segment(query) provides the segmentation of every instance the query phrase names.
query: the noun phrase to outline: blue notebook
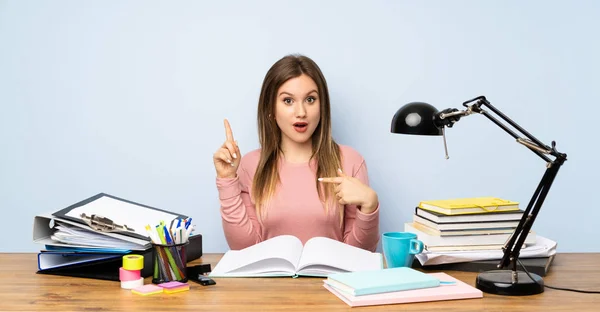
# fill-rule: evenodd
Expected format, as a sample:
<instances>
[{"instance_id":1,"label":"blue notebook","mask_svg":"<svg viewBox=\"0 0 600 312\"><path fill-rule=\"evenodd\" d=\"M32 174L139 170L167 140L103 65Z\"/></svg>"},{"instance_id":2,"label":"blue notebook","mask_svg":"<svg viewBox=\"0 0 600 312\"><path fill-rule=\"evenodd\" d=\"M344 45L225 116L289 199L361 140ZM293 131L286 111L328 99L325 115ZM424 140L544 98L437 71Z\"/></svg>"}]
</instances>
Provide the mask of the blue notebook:
<instances>
[{"instance_id":1,"label":"blue notebook","mask_svg":"<svg viewBox=\"0 0 600 312\"><path fill-rule=\"evenodd\" d=\"M400 267L398 268L391 268L378 270L362 271L332 274L328 276L326 283L345 293L356 296L406 290L436 287L440 285L440 280L422 272L406 267Z\"/></svg>"}]
</instances>

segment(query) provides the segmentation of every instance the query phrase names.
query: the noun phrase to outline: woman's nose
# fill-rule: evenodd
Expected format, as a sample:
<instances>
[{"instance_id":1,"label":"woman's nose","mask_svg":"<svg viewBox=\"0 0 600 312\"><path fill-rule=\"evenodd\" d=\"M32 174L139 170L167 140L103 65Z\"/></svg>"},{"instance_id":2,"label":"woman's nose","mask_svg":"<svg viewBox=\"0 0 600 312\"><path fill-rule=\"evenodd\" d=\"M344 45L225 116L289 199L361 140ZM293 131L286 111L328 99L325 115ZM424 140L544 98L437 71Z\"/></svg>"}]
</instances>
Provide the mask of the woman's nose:
<instances>
[{"instance_id":1,"label":"woman's nose","mask_svg":"<svg viewBox=\"0 0 600 312\"><path fill-rule=\"evenodd\" d=\"M306 110L303 104L298 104L300 105L296 105L295 112L296 117L305 117L306 113Z\"/></svg>"}]
</instances>

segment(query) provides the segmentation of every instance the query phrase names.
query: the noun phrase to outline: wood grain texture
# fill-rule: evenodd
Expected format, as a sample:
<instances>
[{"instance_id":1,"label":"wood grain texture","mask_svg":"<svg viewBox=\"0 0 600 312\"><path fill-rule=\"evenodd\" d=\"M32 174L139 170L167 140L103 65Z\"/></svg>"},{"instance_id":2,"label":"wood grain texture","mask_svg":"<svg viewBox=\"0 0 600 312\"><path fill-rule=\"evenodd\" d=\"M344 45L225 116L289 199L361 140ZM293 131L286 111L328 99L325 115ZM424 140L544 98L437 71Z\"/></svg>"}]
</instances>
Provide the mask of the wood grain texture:
<instances>
[{"instance_id":1,"label":"wood grain texture","mask_svg":"<svg viewBox=\"0 0 600 312\"><path fill-rule=\"evenodd\" d=\"M217 285L205 287L192 282L190 291L173 294L162 294L143 297L120 288L119 282L37 274L37 254L18 254L2 253L0 259L0 311L212 311L333 311L342 310L397 311L575 311L598 311L600 304L600 294L585 294L547 289L543 294L523 297L511 297L485 294L483 299L475 299L351 308L321 286L323 278L216 278ZM545 280L547 285L600 291L600 253L558 254ZM473 286L477 273L466 272L444 271L449 274ZM191 264L207 263L216 264L223 254L207 254ZM151 278L147 278L145 283L150 283Z\"/></svg>"}]
</instances>

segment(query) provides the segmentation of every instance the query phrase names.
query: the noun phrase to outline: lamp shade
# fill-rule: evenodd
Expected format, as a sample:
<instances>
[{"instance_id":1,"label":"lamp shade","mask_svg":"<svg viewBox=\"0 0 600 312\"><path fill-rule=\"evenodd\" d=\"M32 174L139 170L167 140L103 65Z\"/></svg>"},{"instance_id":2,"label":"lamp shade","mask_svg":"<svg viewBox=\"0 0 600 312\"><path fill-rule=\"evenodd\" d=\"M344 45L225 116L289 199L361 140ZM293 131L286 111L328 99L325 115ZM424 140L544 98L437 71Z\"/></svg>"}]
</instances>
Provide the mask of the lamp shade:
<instances>
[{"instance_id":1,"label":"lamp shade","mask_svg":"<svg viewBox=\"0 0 600 312\"><path fill-rule=\"evenodd\" d=\"M421 135L442 135L442 129L437 127L434 122L434 118L438 111L435 107L427 103L419 102L412 102L407 104L406 104L397 110L392 120L391 127L391 132L394 133Z\"/></svg>"}]
</instances>

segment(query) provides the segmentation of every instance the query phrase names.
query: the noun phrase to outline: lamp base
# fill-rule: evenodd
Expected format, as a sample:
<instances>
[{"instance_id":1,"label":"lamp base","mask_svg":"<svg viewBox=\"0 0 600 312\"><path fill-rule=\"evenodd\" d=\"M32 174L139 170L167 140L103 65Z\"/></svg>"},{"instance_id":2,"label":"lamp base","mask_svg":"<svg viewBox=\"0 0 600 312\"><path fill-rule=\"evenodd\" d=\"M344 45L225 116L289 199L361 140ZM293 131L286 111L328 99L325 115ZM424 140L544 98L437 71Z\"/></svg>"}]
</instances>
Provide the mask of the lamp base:
<instances>
[{"instance_id":1,"label":"lamp base","mask_svg":"<svg viewBox=\"0 0 600 312\"><path fill-rule=\"evenodd\" d=\"M524 271L516 271L517 276L517 280L514 284L512 281L513 277L513 270L493 270L478 274L476 281L476 287L484 292L493 294L515 296L521 296L538 294L544 292L544 286L543 279L538 275L530 273L534 280L532 280Z\"/></svg>"}]
</instances>

